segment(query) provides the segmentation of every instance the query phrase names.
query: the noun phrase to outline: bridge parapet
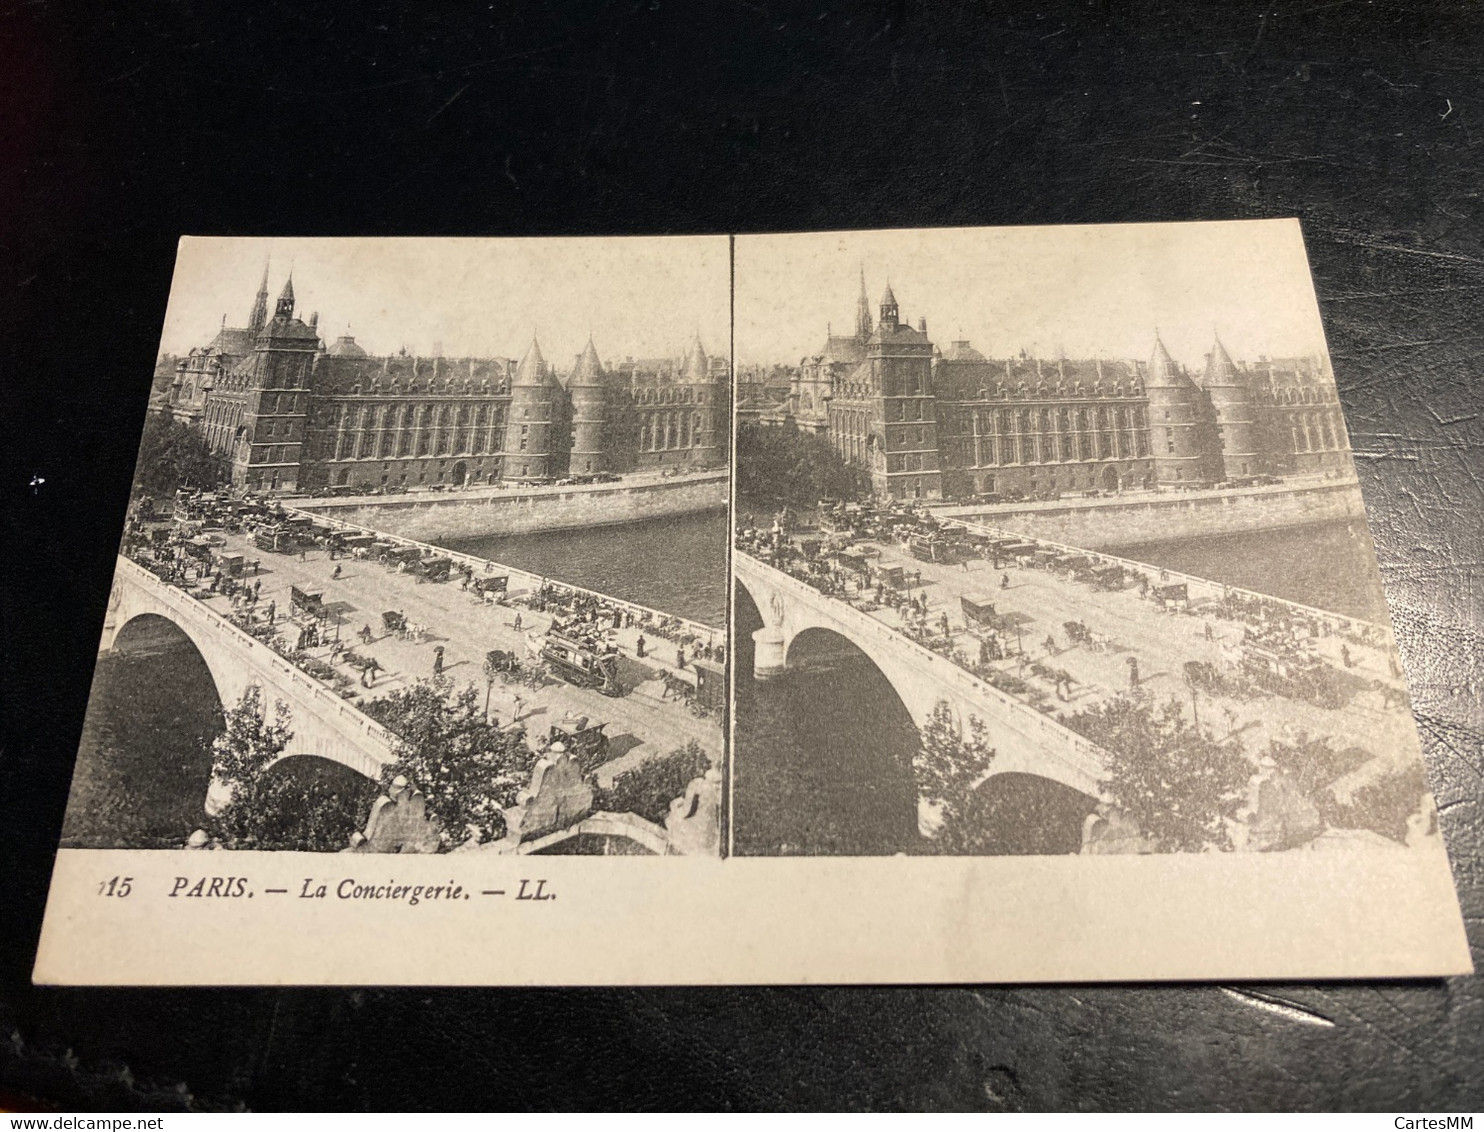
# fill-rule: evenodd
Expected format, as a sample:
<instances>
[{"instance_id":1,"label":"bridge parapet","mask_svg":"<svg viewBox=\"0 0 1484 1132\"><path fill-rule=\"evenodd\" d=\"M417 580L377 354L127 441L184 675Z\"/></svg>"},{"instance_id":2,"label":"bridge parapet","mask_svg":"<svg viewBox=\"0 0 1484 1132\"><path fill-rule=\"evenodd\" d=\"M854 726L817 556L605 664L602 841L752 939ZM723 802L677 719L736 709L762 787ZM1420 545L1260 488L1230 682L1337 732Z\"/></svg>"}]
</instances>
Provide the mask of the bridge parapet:
<instances>
[{"instance_id":1,"label":"bridge parapet","mask_svg":"<svg viewBox=\"0 0 1484 1132\"><path fill-rule=\"evenodd\" d=\"M776 634L780 667L795 636L809 628L828 628L861 648L891 682L919 726L926 722L940 700L949 702L959 715L974 714L997 727L997 758L992 773L1021 772L1053 779L1090 795L1097 794L1108 756L1102 748L1017 698L990 685L949 658L929 650L876 619L743 552L734 552L735 575L752 591L768 632Z\"/></svg>"},{"instance_id":2,"label":"bridge parapet","mask_svg":"<svg viewBox=\"0 0 1484 1132\"><path fill-rule=\"evenodd\" d=\"M646 617L678 623L680 629L710 643L724 648L726 644L725 630L553 578L440 546L377 530L358 524L332 518L322 513L290 507L284 508L292 514L345 533L364 534L402 546L418 549L471 567L479 574L485 573L488 566L498 573L508 574L512 579L522 579L526 587L537 588L544 583L556 583L570 591L590 597L625 610L641 618Z\"/></svg>"},{"instance_id":3,"label":"bridge parapet","mask_svg":"<svg viewBox=\"0 0 1484 1132\"><path fill-rule=\"evenodd\" d=\"M377 777L382 766L394 759L395 736L333 690L184 591L168 583L130 559L120 555L114 576L118 602L111 602L101 648L111 648L119 631L133 618L148 612L172 620L189 636L208 665L224 706L228 706L248 684L257 683L289 702L294 712L295 754L312 753L340 762L371 778Z\"/></svg>"}]
</instances>

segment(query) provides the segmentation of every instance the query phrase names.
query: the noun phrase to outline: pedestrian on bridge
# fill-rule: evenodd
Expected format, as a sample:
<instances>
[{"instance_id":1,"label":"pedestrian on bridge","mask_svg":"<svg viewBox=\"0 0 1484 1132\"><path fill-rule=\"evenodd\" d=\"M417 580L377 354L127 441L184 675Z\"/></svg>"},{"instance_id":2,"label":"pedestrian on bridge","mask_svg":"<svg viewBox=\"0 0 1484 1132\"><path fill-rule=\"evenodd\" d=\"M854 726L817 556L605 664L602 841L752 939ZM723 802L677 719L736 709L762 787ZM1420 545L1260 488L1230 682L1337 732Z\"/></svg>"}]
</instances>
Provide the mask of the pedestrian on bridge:
<instances>
[{"instance_id":1,"label":"pedestrian on bridge","mask_svg":"<svg viewBox=\"0 0 1484 1132\"><path fill-rule=\"evenodd\" d=\"M365 645L369 645L373 638L373 634L371 628L368 623L364 625L358 635Z\"/></svg>"},{"instance_id":2,"label":"pedestrian on bridge","mask_svg":"<svg viewBox=\"0 0 1484 1132\"><path fill-rule=\"evenodd\" d=\"M439 645L434 649L433 672L434 678L439 677L443 674L444 666L444 646Z\"/></svg>"},{"instance_id":3,"label":"pedestrian on bridge","mask_svg":"<svg viewBox=\"0 0 1484 1132\"><path fill-rule=\"evenodd\" d=\"M266 611L267 618L267 622L270 627L275 624L276 614L276 602L271 600L270 601Z\"/></svg>"},{"instance_id":4,"label":"pedestrian on bridge","mask_svg":"<svg viewBox=\"0 0 1484 1132\"><path fill-rule=\"evenodd\" d=\"M676 659L677 667L684 670L686 662L684 650L683 646L678 646L676 652Z\"/></svg>"},{"instance_id":5,"label":"pedestrian on bridge","mask_svg":"<svg viewBox=\"0 0 1484 1132\"><path fill-rule=\"evenodd\" d=\"M1001 589L1008 589L1010 585L1010 579L1008 573L1002 573L1001 584Z\"/></svg>"},{"instance_id":6,"label":"pedestrian on bridge","mask_svg":"<svg viewBox=\"0 0 1484 1132\"><path fill-rule=\"evenodd\" d=\"M516 632L520 632L522 628L522 617L518 610L514 617L513 627Z\"/></svg>"},{"instance_id":7,"label":"pedestrian on bridge","mask_svg":"<svg viewBox=\"0 0 1484 1132\"><path fill-rule=\"evenodd\" d=\"M1131 689L1136 690L1140 687L1140 675L1139 666L1137 658L1132 656L1127 658L1129 674L1129 685Z\"/></svg>"},{"instance_id":8,"label":"pedestrian on bridge","mask_svg":"<svg viewBox=\"0 0 1484 1132\"><path fill-rule=\"evenodd\" d=\"M646 639L641 633L638 638L636 644L636 654L637 658L641 659L645 658Z\"/></svg>"}]
</instances>

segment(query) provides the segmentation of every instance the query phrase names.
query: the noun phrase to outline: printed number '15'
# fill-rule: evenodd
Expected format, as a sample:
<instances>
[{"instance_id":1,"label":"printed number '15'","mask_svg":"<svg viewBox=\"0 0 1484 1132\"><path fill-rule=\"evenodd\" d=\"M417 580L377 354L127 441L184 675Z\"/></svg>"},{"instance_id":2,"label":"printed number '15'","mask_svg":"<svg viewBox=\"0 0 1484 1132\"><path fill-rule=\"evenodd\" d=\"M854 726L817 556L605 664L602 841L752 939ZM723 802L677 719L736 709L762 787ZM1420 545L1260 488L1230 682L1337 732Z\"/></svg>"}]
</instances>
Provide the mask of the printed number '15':
<instances>
[{"instance_id":1,"label":"printed number '15'","mask_svg":"<svg viewBox=\"0 0 1484 1132\"><path fill-rule=\"evenodd\" d=\"M130 894L132 877L120 877L116 876L99 883L99 895L123 898Z\"/></svg>"}]
</instances>

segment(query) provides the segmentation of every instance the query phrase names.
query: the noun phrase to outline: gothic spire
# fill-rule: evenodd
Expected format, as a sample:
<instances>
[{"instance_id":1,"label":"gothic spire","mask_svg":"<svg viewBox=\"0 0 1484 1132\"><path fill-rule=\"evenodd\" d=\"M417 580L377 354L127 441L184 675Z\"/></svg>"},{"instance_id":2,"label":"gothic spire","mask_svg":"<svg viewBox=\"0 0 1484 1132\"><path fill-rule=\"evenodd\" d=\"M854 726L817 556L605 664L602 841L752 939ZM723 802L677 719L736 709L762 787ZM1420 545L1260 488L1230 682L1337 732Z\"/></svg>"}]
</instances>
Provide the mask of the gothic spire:
<instances>
[{"instance_id":1,"label":"gothic spire","mask_svg":"<svg viewBox=\"0 0 1484 1132\"><path fill-rule=\"evenodd\" d=\"M860 286L857 306L856 333L857 338L863 342L870 338L872 330L872 319L866 287L863 265L860 270Z\"/></svg>"},{"instance_id":2,"label":"gothic spire","mask_svg":"<svg viewBox=\"0 0 1484 1132\"><path fill-rule=\"evenodd\" d=\"M291 272L277 301L275 313L275 318L289 319L293 317L295 306L295 298L292 280Z\"/></svg>"},{"instance_id":3,"label":"gothic spire","mask_svg":"<svg viewBox=\"0 0 1484 1132\"><path fill-rule=\"evenodd\" d=\"M248 321L248 329L254 333L259 332L267 322L268 300L268 276L271 257L265 257L265 262L262 277L253 308Z\"/></svg>"}]
</instances>

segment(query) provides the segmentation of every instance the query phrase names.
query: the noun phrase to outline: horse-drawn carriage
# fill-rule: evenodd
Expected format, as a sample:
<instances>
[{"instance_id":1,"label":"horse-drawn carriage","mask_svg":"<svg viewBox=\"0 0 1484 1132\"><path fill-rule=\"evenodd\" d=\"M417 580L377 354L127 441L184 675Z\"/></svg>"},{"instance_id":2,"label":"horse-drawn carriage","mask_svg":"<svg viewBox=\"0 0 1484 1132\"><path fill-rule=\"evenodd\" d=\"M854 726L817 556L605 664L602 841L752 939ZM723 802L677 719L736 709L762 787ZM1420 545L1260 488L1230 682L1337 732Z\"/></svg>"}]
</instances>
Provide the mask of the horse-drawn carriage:
<instances>
[{"instance_id":1,"label":"horse-drawn carriage","mask_svg":"<svg viewBox=\"0 0 1484 1132\"><path fill-rule=\"evenodd\" d=\"M389 568L399 570L410 570L422 559L422 552L420 548L413 546L392 546L382 553L382 560Z\"/></svg>"},{"instance_id":2,"label":"horse-drawn carriage","mask_svg":"<svg viewBox=\"0 0 1484 1132\"><path fill-rule=\"evenodd\" d=\"M447 581L450 575L452 567L452 560L445 556L433 556L425 558L420 558L411 565L410 569L420 577L428 581L439 582Z\"/></svg>"},{"instance_id":3,"label":"horse-drawn carriage","mask_svg":"<svg viewBox=\"0 0 1484 1132\"><path fill-rule=\"evenodd\" d=\"M305 591L291 585L290 590L290 608L292 613L319 620L323 620L329 615L323 603L323 594Z\"/></svg>"},{"instance_id":4,"label":"horse-drawn carriage","mask_svg":"<svg viewBox=\"0 0 1484 1132\"><path fill-rule=\"evenodd\" d=\"M509 581L508 575L495 575L476 578L472 584L472 589L477 599L486 602L498 602L503 600L507 594Z\"/></svg>"},{"instance_id":5,"label":"horse-drawn carriage","mask_svg":"<svg viewBox=\"0 0 1484 1132\"><path fill-rule=\"evenodd\" d=\"M995 605L986 595L966 595L960 597L960 606L967 625L984 629L996 628L999 621Z\"/></svg>"},{"instance_id":6,"label":"horse-drawn carriage","mask_svg":"<svg viewBox=\"0 0 1484 1132\"><path fill-rule=\"evenodd\" d=\"M543 745L547 751L556 743L561 743L565 750L575 758L584 774L605 762L610 742L604 730L606 722L593 722L589 717L567 715L551 725Z\"/></svg>"},{"instance_id":7,"label":"horse-drawn carriage","mask_svg":"<svg viewBox=\"0 0 1484 1132\"><path fill-rule=\"evenodd\" d=\"M701 659L691 661L696 675L696 686L693 707L699 713L708 714L721 712L726 702L727 692L724 669L721 665Z\"/></svg>"},{"instance_id":8,"label":"horse-drawn carriage","mask_svg":"<svg viewBox=\"0 0 1484 1132\"><path fill-rule=\"evenodd\" d=\"M1151 591L1154 599L1165 609L1188 609L1189 605L1188 585L1184 583L1155 585Z\"/></svg>"}]
</instances>

